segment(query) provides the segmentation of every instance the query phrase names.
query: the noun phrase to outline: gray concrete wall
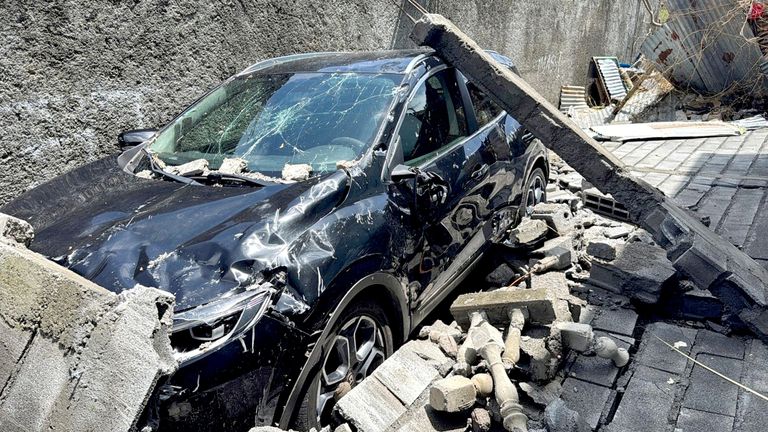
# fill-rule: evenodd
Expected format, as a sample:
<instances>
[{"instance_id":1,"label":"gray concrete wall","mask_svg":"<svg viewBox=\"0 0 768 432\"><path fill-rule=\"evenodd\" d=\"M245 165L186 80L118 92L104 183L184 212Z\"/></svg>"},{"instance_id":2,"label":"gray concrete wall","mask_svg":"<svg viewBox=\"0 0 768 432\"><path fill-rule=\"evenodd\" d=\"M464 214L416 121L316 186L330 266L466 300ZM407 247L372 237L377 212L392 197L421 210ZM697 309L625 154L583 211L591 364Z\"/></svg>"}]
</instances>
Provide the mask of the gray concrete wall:
<instances>
[{"instance_id":1,"label":"gray concrete wall","mask_svg":"<svg viewBox=\"0 0 768 432\"><path fill-rule=\"evenodd\" d=\"M369 50L407 46L408 23L399 6L404 0L307 0L299 2L280 0L79 0L31 0L0 2L0 88L0 205L35 185L82 164L115 151L116 135L120 130L163 125L188 104L224 78L258 60L278 55L321 50ZM429 0L428 7L451 18L485 46L510 55L535 86L554 102L562 83L580 83L584 78L589 55L612 54L625 58L634 57L637 40L644 31L646 17L638 0L617 1L611 0ZM410 15L417 15L413 8L405 6Z\"/></svg>"}]
</instances>

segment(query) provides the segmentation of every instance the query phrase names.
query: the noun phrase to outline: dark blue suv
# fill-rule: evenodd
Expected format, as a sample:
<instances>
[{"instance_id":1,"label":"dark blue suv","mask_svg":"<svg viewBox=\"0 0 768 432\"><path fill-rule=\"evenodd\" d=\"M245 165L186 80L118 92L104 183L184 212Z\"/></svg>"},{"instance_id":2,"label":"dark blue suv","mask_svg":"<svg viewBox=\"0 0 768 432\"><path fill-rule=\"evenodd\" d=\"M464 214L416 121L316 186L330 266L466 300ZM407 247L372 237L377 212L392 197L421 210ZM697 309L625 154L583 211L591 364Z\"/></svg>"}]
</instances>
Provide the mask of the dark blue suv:
<instances>
[{"instance_id":1,"label":"dark blue suv","mask_svg":"<svg viewBox=\"0 0 768 432\"><path fill-rule=\"evenodd\" d=\"M304 429L328 421L335 401L378 366L475 266L489 242L499 238L545 196L548 166L545 148L471 82L429 50L301 54L256 63L212 90L160 131L128 131L119 138L126 151L88 164L34 189L5 206L2 211L30 221L38 232L31 248L116 293L140 284L166 290L177 296L172 341L181 367L161 385L146 409L145 422L162 430L239 430L272 423ZM494 57L514 70L510 60L493 52Z\"/></svg>"}]
</instances>

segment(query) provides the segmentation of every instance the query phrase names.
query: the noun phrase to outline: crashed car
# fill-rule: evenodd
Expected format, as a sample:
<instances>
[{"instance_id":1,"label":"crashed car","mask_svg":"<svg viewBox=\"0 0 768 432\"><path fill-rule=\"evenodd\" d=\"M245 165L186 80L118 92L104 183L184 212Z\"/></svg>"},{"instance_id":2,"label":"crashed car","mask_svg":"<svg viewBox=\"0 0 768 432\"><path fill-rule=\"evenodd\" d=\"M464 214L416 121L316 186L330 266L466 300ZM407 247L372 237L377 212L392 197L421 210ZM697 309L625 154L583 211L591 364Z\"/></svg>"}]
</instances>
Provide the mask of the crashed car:
<instances>
[{"instance_id":1,"label":"crashed car","mask_svg":"<svg viewBox=\"0 0 768 432\"><path fill-rule=\"evenodd\" d=\"M491 241L497 240L547 194L548 158L542 145L456 69L428 50L381 52L300 54L259 62L224 82L159 131L137 130L121 134L122 153L92 162L31 190L2 208L3 212L28 220L38 232L30 248L108 289L117 293L140 285L166 290L176 297L171 341L180 366L176 374L161 383L145 411L145 424L164 430L245 430L254 425L276 424L302 429L330 422L335 401L372 372L469 273ZM510 60L491 52L498 61L515 70Z\"/></svg>"}]
</instances>

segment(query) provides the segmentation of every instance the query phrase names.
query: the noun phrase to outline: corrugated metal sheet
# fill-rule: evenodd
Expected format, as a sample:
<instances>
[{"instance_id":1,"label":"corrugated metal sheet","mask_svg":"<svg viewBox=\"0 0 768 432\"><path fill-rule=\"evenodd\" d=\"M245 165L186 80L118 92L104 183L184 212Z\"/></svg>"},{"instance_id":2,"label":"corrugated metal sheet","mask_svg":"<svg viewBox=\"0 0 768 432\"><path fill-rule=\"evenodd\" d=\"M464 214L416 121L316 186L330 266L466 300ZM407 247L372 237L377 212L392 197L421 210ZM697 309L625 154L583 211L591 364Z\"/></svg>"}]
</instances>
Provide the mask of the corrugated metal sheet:
<instances>
[{"instance_id":1,"label":"corrugated metal sheet","mask_svg":"<svg viewBox=\"0 0 768 432\"><path fill-rule=\"evenodd\" d=\"M762 55L751 28L746 22L746 10L734 0L667 0L667 6L670 12L670 17L666 24L650 35L641 46L641 52L647 57L654 60L673 82L680 86L692 89L703 94L717 94L732 87L735 83L762 79L760 68Z\"/></svg>"},{"instance_id":2,"label":"corrugated metal sheet","mask_svg":"<svg viewBox=\"0 0 768 432\"><path fill-rule=\"evenodd\" d=\"M724 122L656 122L654 123L644 123L617 125L591 126L592 131L598 134L599 139L623 142L624 141L705 137L728 136L737 136L743 133L740 127Z\"/></svg>"},{"instance_id":3,"label":"corrugated metal sheet","mask_svg":"<svg viewBox=\"0 0 768 432\"><path fill-rule=\"evenodd\" d=\"M567 114L570 108L580 109L583 108L588 108L586 101L586 89L582 86L571 86L565 85L561 87L560 102L560 111Z\"/></svg>"},{"instance_id":4,"label":"corrugated metal sheet","mask_svg":"<svg viewBox=\"0 0 768 432\"><path fill-rule=\"evenodd\" d=\"M739 127L743 128L747 130L753 130L757 129L768 128L768 120L762 115L757 115L752 117L733 121L731 123Z\"/></svg>"},{"instance_id":5,"label":"corrugated metal sheet","mask_svg":"<svg viewBox=\"0 0 768 432\"><path fill-rule=\"evenodd\" d=\"M622 101L627 95L627 90L624 82L621 76L617 59L608 57L594 57L593 60L595 63L599 72L603 84L612 102L613 101Z\"/></svg>"}]
</instances>

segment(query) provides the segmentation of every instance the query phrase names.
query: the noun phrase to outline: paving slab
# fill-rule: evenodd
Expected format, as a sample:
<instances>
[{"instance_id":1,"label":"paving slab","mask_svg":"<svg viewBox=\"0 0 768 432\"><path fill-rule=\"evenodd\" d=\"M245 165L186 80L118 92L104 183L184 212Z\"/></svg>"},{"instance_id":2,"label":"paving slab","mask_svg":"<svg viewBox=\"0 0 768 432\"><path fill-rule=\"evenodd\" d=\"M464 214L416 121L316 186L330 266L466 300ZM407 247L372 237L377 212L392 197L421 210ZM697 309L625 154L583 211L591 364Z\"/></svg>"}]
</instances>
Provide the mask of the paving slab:
<instances>
[{"instance_id":1,"label":"paving slab","mask_svg":"<svg viewBox=\"0 0 768 432\"><path fill-rule=\"evenodd\" d=\"M688 360L658 340L653 334L671 344L682 342L685 346L679 345L679 349L687 354L691 352L697 332L697 330L672 325L665 323L654 323L647 326L642 338L641 345L635 358L638 363L672 373L681 374L685 371Z\"/></svg>"},{"instance_id":2,"label":"paving slab","mask_svg":"<svg viewBox=\"0 0 768 432\"><path fill-rule=\"evenodd\" d=\"M732 358L737 359L744 359L745 345L743 341L736 337L729 337L722 334L706 330L699 330L697 334L693 351L696 354L703 353Z\"/></svg>"},{"instance_id":3,"label":"paving slab","mask_svg":"<svg viewBox=\"0 0 768 432\"><path fill-rule=\"evenodd\" d=\"M364 380L338 401L336 408L342 417L351 423L359 432L378 432L383 431L390 427L406 412L406 408L401 402L387 387L374 377Z\"/></svg>"},{"instance_id":4,"label":"paving slab","mask_svg":"<svg viewBox=\"0 0 768 432\"><path fill-rule=\"evenodd\" d=\"M673 382L678 376L654 369L639 367L633 375L629 383L611 422L606 430L614 432L653 432L664 431L670 428L668 416L674 404L675 386L669 382Z\"/></svg>"},{"instance_id":5,"label":"paving slab","mask_svg":"<svg viewBox=\"0 0 768 432\"><path fill-rule=\"evenodd\" d=\"M740 388L696 364L691 373L689 386L683 400L683 407L730 416L735 416L736 412L739 389ZM739 360L704 354L698 354L696 360L736 381L740 379L744 362Z\"/></svg>"},{"instance_id":6,"label":"paving slab","mask_svg":"<svg viewBox=\"0 0 768 432\"><path fill-rule=\"evenodd\" d=\"M605 387L583 381L575 378L569 377L563 382L561 398L566 402L567 407L579 413L586 423L594 430L597 428L602 412L611 394L611 390Z\"/></svg>"},{"instance_id":7,"label":"paving slab","mask_svg":"<svg viewBox=\"0 0 768 432\"><path fill-rule=\"evenodd\" d=\"M734 417L711 413L703 411L682 408L678 418L675 431L684 432L699 432L710 431L727 432L733 430Z\"/></svg>"},{"instance_id":8,"label":"paving slab","mask_svg":"<svg viewBox=\"0 0 768 432\"><path fill-rule=\"evenodd\" d=\"M618 308L619 309L601 308L596 314L592 322L593 328L623 335L632 336L634 332L638 316L636 312L630 309Z\"/></svg>"},{"instance_id":9,"label":"paving slab","mask_svg":"<svg viewBox=\"0 0 768 432\"><path fill-rule=\"evenodd\" d=\"M374 371L373 375L384 385L406 406L411 405L432 382L440 377L438 371L425 360L412 351L406 350L398 350Z\"/></svg>"}]
</instances>

